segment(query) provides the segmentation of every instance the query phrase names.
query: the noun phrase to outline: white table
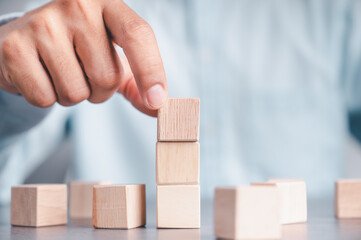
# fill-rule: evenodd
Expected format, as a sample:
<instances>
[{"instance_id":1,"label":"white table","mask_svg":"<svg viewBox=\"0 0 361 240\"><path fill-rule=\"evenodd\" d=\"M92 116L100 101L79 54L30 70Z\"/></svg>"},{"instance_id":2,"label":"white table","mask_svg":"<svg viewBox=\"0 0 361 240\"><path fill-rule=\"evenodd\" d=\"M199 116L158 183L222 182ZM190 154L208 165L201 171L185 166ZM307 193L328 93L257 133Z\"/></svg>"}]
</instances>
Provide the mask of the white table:
<instances>
[{"instance_id":1,"label":"white table","mask_svg":"<svg viewBox=\"0 0 361 240\"><path fill-rule=\"evenodd\" d=\"M178 239L189 239L193 240L204 239L215 239L213 232L213 205L211 201L202 201L202 222L200 230L195 229L161 229L157 230L155 226L155 207L154 203L147 203L147 223L146 227L129 230L119 230L97 229L92 228L91 224L91 220L69 220L68 225L64 226L44 227L40 228L24 227L12 227L10 224L10 207L0 208L0 239L5 240L9 239L14 240L35 240L50 239L55 240L59 239L80 240L105 239L165 239L169 240ZM334 217L333 199L331 197L324 200L309 200L309 218L307 224L284 225L282 230L283 234L283 239L289 239L296 240L300 239L329 240L337 239L348 240L361 240L361 219L343 220L339 220Z\"/></svg>"}]
</instances>

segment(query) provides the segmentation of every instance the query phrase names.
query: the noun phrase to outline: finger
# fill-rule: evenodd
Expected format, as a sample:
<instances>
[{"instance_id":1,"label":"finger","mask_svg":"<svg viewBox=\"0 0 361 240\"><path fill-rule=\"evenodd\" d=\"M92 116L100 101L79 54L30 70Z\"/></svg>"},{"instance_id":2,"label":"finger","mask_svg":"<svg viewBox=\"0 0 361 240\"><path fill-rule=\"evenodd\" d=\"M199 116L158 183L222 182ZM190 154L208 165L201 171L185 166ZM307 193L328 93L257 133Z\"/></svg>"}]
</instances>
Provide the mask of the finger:
<instances>
[{"instance_id":1,"label":"finger","mask_svg":"<svg viewBox=\"0 0 361 240\"><path fill-rule=\"evenodd\" d=\"M60 32L60 28L53 28L53 31L59 31L58 33L54 33L49 35L44 33L41 38L38 39L39 53L43 60L51 77L57 95L57 99L60 104L66 106L71 106L89 98L90 94L90 89L82 69L76 55L71 39L63 32L67 31ZM58 36L52 39L51 35Z\"/></svg>"},{"instance_id":2,"label":"finger","mask_svg":"<svg viewBox=\"0 0 361 240\"><path fill-rule=\"evenodd\" d=\"M27 42L17 33L13 32L3 44L4 69L6 69L4 76L8 79L8 81L13 83L16 88L24 97L28 102L38 107L49 107L56 102L56 95L51 80L48 75L42 64L34 44Z\"/></svg>"},{"instance_id":3,"label":"finger","mask_svg":"<svg viewBox=\"0 0 361 240\"><path fill-rule=\"evenodd\" d=\"M122 47L127 58L134 76L141 96L145 104L148 108L153 110L158 109L162 106L167 96L167 87L165 73L155 37L151 27L143 20L122 1L117 1L109 0L103 10L103 17L113 39L118 45Z\"/></svg>"},{"instance_id":4,"label":"finger","mask_svg":"<svg viewBox=\"0 0 361 240\"><path fill-rule=\"evenodd\" d=\"M152 110L146 107L140 95L132 72L128 62L126 58L120 55L119 56L123 67L122 82L118 90L119 94L120 93L136 108L140 111L148 115L155 117L157 116L157 112L156 110Z\"/></svg>"},{"instance_id":5,"label":"finger","mask_svg":"<svg viewBox=\"0 0 361 240\"><path fill-rule=\"evenodd\" d=\"M83 26L78 24L74 30L74 42L79 59L80 59L92 91L89 100L90 102L97 103L103 102L112 96L120 86L120 83L122 71L120 61L113 46L112 41L108 38L108 34L104 25L101 11L95 12L91 12L95 9L98 10L99 8L90 8L84 13L93 16L91 17L87 17L87 21L81 21L81 23L88 23ZM88 5L83 6L87 7Z\"/></svg>"},{"instance_id":6,"label":"finger","mask_svg":"<svg viewBox=\"0 0 361 240\"><path fill-rule=\"evenodd\" d=\"M19 91L13 84L9 83L7 83L8 79L6 79L3 72L6 71L3 68L3 66L0 66L0 76L3 81L1 81L0 86L0 88L7 92L15 94L18 94L19 92Z\"/></svg>"}]
</instances>

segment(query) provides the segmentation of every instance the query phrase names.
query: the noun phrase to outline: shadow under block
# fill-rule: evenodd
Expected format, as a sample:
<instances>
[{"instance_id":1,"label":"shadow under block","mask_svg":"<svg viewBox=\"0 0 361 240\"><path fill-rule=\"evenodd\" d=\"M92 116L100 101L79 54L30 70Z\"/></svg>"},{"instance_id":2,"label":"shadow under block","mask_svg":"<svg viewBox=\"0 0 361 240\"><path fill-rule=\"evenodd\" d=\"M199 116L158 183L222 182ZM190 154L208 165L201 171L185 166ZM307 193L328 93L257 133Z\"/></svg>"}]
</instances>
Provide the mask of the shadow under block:
<instances>
[{"instance_id":1,"label":"shadow under block","mask_svg":"<svg viewBox=\"0 0 361 240\"><path fill-rule=\"evenodd\" d=\"M93 226L96 228L110 228L129 229L142 226L146 224L146 209L145 186L144 184L138 185L95 185L93 191Z\"/></svg>"},{"instance_id":2,"label":"shadow under block","mask_svg":"<svg viewBox=\"0 0 361 240\"><path fill-rule=\"evenodd\" d=\"M166 102L163 107L158 110L158 141L198 141L199 137L199 129L200 107L200 98L169 98Z\"/></svg>"},{"instance_id":3,"label":"shadow under block","mask_svg":"<svg viewBox=\"0 0 361 240\"><path fill-rule=\"evenodd\" d=\"M157 185L157 228L200 228L200 185Z\"/></svg>"},{"instance_id":4,"label":"shadow under block","mask_svg":"<svg viewBox=\"0 0 361 240\"><path fill-rule=\"evenodd\" d=\"M64 184L30 184L28 185L21 185L12 187L11 194L11 224L17 226L29 226L36 227L67 224L67 186Z\"/></svg>"},{"instance_id":5,"label":"shadow under block","mask_svg":"<svg viewBox=\"0 0 361 240\"><path fill-rule=\"evenodd\" d=\"M248 186L242 187L216 188L215 192L214 207L214 228L216 237L220 238L233 239L277 239L281 237L280 210L280 194L278 188L274 187Z\"/></svg>"},{"instance_id":6,"label":"shadow under block","mask_svg":"<svg viewBox=\"0 0 361 240\"><path fill-rule=\"evenodd\" d=\"M341 218L361 218L361 179L349 179L347 180L340 180L336 182L335 197L335 205L336 217Z\"/></svg>"},{"instance_id":7,"label":"shadow under block","mask_svg":"<svg viewBox=\"0 0 361 240\"><path fill-rule=\"evenodd\" d=\"M199 184L199 158L200 160L199 151L199 142L157 142L156 151L156 180L158 185L167 184L195 184L193 185Z\"/></svg>"},{"instance_id":8,"label":"shadow under block","mask_svg":"<svg viewBox=\"0 0 361 240\"><path fill-rule=\"evenodd\" d=\"M281 224L285 224L302 223L307 221L307 200L306 185L303 180L293 179L270 179L269 181L260 183L252 183L253 186L276 186L280 190L281 212Z\"/></svg>"},{"instance_id":9,"label":"shadow under block","mask_svg":"<svg viewBox=\"0 0 361 240\"><path fill-rule=\"evenodd\" d=\"M88 182L74 181L69 184L70 191L69 189L69 207L70 217L73 218L92 218L93 204L93 186L96 185L101 185L110 184L112 183L107 181L101 182Z\"/></svg>"}]
</instances>

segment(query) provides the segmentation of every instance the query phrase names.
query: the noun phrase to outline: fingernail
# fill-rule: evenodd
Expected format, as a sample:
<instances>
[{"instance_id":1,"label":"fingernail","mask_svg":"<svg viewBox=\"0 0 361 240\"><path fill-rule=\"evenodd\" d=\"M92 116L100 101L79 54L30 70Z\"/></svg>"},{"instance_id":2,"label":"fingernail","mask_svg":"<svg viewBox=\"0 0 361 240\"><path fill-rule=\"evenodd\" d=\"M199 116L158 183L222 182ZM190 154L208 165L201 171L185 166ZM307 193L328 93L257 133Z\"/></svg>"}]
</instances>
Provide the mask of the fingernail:
<instances>
[{"instance_id":1,"label":"fingernail","mask_svg":"<svg viewBox=\"0 0 361 240\"><path fill-rule=\"evenodd\" d=\"M148 105L153 108L158 108L162 106L164 101L165 95L165 91L161 85L157 84L148 89L148 90L146 94L146 100Z\"/></svg>"}]
</instances>

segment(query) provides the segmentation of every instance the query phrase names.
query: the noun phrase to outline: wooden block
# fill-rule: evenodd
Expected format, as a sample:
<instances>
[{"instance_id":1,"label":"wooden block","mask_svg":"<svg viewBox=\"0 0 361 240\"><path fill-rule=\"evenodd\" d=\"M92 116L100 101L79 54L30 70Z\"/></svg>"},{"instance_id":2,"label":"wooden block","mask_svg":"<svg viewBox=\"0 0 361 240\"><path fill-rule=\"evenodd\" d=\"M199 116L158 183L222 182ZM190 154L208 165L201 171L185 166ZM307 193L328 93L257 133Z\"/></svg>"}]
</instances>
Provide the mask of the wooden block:
<instances>
[{"instance_id":1,"label":"wooden block","mask_svg":"<svg viewBox=\"0 0 361 240\"><path fill-rule=\"evenodd\" d=\"M199 98L169 98L162 108L158 110L158 141L198 141L199 137L199 124L200 106L200 102Z\"/></svg>"},{"instance_id":2,"label":"wooden block","mask_svg":"<svg viewBox=\"0 0 361 240\"><path fill-rule=\"evenodd\" d=\"M259 186L259 185L264 186L275 186L279 188L281 196L281 224L285 224L300 223L307 221L307 200L306 185L303 180L295 179L271 179L267 182L261 183L252 183L252 185Z\"/></svg>"},{"instance_id":3,"label":"wooden block","mask_svg":"<svg viewBox=\"0 0 361 240\"><path fill-rule=\"evenodd\" d=\"M18 226L29 226L36 227L67 224L67 186L64 184L34 184L32 185L21 185L12 187L11 194L11 224Z\"/></svg>"},{"instance_id":4,"label":"wooden block","mask_svg":"<svg viewBox=\"0 0 361 240\"><path fill-rule=\"evenodd\" d=\"M111 182L110 181L98 182L88 182L74 181L69 184L70 188L69 205L70 217L73 218L92 218L93 204L93 186L96 185L104 185L111 184Z\"/></svg>"},{"instance_id":5,"label":"wooden block","mask_svg":"<svg viewBox=\"0 0 361 240\"><path fill-rule=\"evenodd\" d=\"M146 224L146 209L145 186L144 184L138 185L95 185L93 191L93 226L96 228L115 228L126 229L135 228Z\"/></svg>"},{"instance_id":6,"label":"wooden block","mask_svg":"<svg viewBox=\"0 0 361 240\"><path fill-rule=\"evenodd\" d=\"M186 184L199 184L199 142L157 142L156 157L156 178L157 184L179 184L177 185Z\"/></svg>"},{"instance_id":7,"label":"wooden block","mask_svg":"<svg viewBox=\"0 0 361 240\"><path fill-rule=\"evenodd\" d=\"M157 188L157 228L200 228L200 189L199 185L158 185Z\"/></svg>"},{"instance_id":8,"label":"wooden block","mask_svg":"<svg viewBox=\"0 0 361 240\"><path fill-rule=\"evenodd\" d=\"M216 188L215 192L214 207L214 227L216 237L230 239L276 239L281 237L280 212L280 194L278 188L269 186L265 187L243 186L245 187L240 187Z\"/></svg>"},{"instance_id":9,"label":"wooden block","mask_svg":"<svg viewBox=\"0 0 361 240\"><path fill-rule=\"evenodd\" d=\"M336 182L335 191L335 207L336 217L341 218L361 218L361 179L349 179L347 180L340 180Z\"/></svg>"}]
</instances>

